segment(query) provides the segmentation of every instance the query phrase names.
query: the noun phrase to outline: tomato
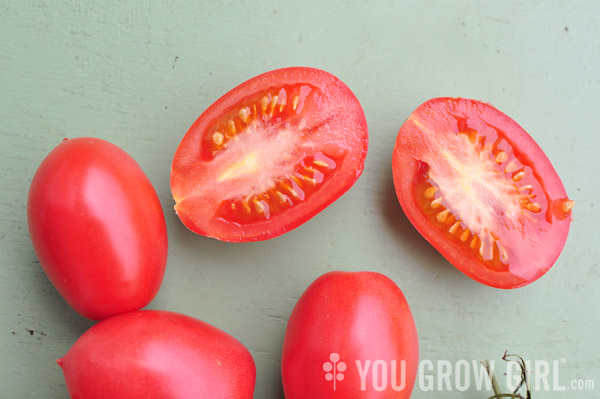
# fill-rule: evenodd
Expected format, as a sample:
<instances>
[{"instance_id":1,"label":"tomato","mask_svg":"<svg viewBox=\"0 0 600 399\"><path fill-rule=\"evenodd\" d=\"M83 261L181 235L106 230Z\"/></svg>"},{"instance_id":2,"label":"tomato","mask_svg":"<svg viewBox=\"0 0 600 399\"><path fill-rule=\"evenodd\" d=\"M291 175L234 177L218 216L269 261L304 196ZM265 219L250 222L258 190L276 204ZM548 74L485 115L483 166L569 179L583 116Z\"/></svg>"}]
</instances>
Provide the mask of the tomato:
<instances>
[{"instance_id":1,"label":"tomato","mask_svg":"<svg viewBox=\"0 0 600 399\"><path fill-rule=\"evenodd\" d=\"M417 108L400 129L393 153L393 176L398 199L408 218L420 233L452 264L471 278L493 287L508 289L527 285L542 276L556 261L566 241L574 202L569 200L560 179L545 154L532 138L513 120L490 105L479 101L457 98L437 98L428 101Z\"/></svg>"},{"instance_id":2,"label":"tomato","mask_svg":"<svg viewBox=\"0 0 600 399\"><path fill-rule=\"evenodd\" d=\"M167 234L165 220L159 200L150 182L138 164L125 151L106 141L95 138L77 138L63 141L44 159L34 176L30 188L27 207L29 230L34 249L46 274L65 300L80 314L90 319L99 320L109 316L142 308L152 300L158 291L164 274L167 256Z\"/></svg>"},{"instance_id":3,"label":"tomato","mask_svg":"<svg viewBox=\"0 0 600 399\"><path fill-rule=\"evenodd\" d=\"M308 398L337 399L402 399L409 398L415 381L418 365L418 337L412 314L404 296L395 283L385 276L375 272L331 272L321 276L309 286L300 298L290 317L285 334L282 356L282 372L284 393L287 399L304 399Z\"/></svg>"},{"instance_id":4,"label":"tomato","mask_svg":"<svg viewBox=\"0 0 600 399\"><path fill-rule=\"evenodd\" d=\"M102 321L92 327L81 336L63 358L57 361L62 368L70 395L74 399L177 399L200 398L227 399L252 399L256 374L254 361L248 350L236 339L215 327L194 318L173 312L148 310L119 315Z\"/></svg>"},{"instance_id":5,"label":"tomato","mask_svg":"<svg viewBox=\"0 0 600 399\"><path fill-rule=\"evenodd\" d=\"M227 93L208 108L192 125L178 147L173 160L171 174L171 190L176 203L175 210L184 224L195 233L225 241L238 242L262 240L278 236L302 224L333 202L353 185L362 172L367 151L368 137L366 121L360 104L348 87L333 75L318 69L295 67L271 71L250 79Z\"/></svg>"}]
</instances>

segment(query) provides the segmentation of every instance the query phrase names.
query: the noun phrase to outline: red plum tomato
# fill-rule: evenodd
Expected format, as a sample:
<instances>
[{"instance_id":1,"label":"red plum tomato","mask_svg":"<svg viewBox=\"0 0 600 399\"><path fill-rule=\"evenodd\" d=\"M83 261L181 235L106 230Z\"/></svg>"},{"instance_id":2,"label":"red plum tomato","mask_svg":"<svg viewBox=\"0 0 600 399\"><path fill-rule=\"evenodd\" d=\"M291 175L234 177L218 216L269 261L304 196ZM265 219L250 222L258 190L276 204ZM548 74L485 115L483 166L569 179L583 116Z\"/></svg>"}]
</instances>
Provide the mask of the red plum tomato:
<instances>
[{"instance_id":1,"label":"red plum tomato","mask_svg":"<svg viewBox=\"0 0 600 399\"><path fill-rule=\"evenodd\" d=\"M46 156L31 181L27 205L28 224L33 247L44 271L65 300L80 314L90 319L98 320L114 315L140 309L148 304L158 292L164 274L167 257L168 242L165 222L161 205L152 185L136 161L119 147L101 139L83 138L66 139Z\"/></svg>"},{"instance_id":2,"label":"red plum tomato","mask_svg":"<svg viewBox=\"0 0 600 399\"><path fill-rule=\"evenodd\" d=\"M416 327L408 304L402 292L394 282L382 274L371 272L331 272L321 276L309 286L299 299L290 317L285 334L282 356L282 374L284 391L286 399L305 399L309 398L330 399L406 399L410 397L418 369L419 347Z\"/></svg>"},{"instance_id":3,"label":"red plum tomato","mask_svg":"<svg viewBox=\"0 0 600 399\"><path fill-rule=\"evenodd\" d=\"M58 363L62 368L71 399L183 399L200 398L223 399L252 399L256 373L254 361L249 351L236 339L215 327L194 318L173 312L149 310L142 310L112 317L98 323L85 332Z\"/></svg>"}]
</instances>

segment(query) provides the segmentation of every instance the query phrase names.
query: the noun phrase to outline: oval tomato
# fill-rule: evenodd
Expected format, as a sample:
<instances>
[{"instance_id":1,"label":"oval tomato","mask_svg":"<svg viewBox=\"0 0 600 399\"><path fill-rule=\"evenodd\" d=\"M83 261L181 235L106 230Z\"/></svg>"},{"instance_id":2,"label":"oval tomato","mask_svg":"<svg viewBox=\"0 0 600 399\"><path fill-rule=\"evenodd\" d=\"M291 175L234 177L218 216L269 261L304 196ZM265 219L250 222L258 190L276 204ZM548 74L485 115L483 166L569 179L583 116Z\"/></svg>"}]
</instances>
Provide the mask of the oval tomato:
<instances>
[{"instance_id":1,"label":"oval tomato","mask_svg":"<svg viewBox=\"0 0 600 399\"><path fill-rule=\"evenodd\" d=\"M63 141L41 163L31 183L27 207L29 229L34 249L46 274L65 300L81 315L96 320L141 308L148 304L158 292L164 273L167 256L167 234L165 220L159 200L150 182L134 159L115 145L97 138L77 138Z\"/></svg>"},{"instance_id":2,"label":"oval tomato","mask_svg":"<svg viewBox=\"0 0 600 399\"><path fill-rule=\"evenodd\" d=\"M327 398L354 399L400 399L409 398L414 384L418 366L418 337L412 314L403 294L393 281L381 274L370 272L330 272L320 277L310 285L300 298L291 315L287 326L282 353L282 372L284 393L287 399Z\"/></svg>"},{"instance_id":3,"label":"oval tomato","mask_svg":"<svg viewBox=\"0 0 600 399\"><path fill-rule=\"evenodd\" d=\"M514 121L490 105L478 101L458 98L437 98L428 101L417 108L401 128L394 148L393 163L394 184L399 201L408 218L421 234L451 263L468 276L482 283L495 287L508 289L527 285L542 276L556 261L566 241L574 202L569 200L560 179L545 154L530 136Z\"/></svg>"},{"instance_id":4,"label":"oval tomato","mask_svg":"<svg viewBox=\"0 0 600 399\"><path fill-rule=\"evenodd\" d=\"M237 242L263 240L280 235L302 224L334 201L351 187L362 172L367 151L368 137L366 121L360 104L349 88L333 75L317 69L297 67L271 71L246 81L226 94L209 107L193 124L181 142L173 159L171 175L171 189L176 203L175 210L184 224L196 233L226 241Z\"/></svg>"},{"instance_id":5,"label":"oval tomato","mask_svg":"<svg viewBox=\"0 0 600 399\"><path fill-rule=\"evenodd\" d=\"M253 358L247 349L237 340L223 331L194 318L172 312L148 310L129 313L104 320L93 326L81 336L63 358L57 361L62 368L69 393L73 399L97 399L101 398L120 399L176 399L199 398L224 399L252 399L256 373Z\"/></svg>"}]
</instances>

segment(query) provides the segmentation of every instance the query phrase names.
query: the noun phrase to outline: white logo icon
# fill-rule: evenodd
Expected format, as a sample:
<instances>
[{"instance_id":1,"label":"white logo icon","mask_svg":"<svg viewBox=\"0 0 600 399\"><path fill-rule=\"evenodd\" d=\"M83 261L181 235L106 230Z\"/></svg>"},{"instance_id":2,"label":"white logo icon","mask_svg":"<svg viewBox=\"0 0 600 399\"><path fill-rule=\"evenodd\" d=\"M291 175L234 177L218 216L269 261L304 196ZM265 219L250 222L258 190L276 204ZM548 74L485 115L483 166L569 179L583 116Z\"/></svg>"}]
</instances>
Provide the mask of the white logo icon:
<instances>
[{"instance_id":1,"label":"white logo icon","mask_svg":"<svg viewBox=\"0 0 600 399\"><path fill-rule=\"evenodd\" d=\"M347 370L347 366L345 362L340 362L340 357L338 353L331 353L329 357L330 361L323 362L323 369L326 373L324 378L328 381L333 381L333 390L336 391L336 382L344 380L344 375L343 373Z\"/></svg>"}]
</instances>

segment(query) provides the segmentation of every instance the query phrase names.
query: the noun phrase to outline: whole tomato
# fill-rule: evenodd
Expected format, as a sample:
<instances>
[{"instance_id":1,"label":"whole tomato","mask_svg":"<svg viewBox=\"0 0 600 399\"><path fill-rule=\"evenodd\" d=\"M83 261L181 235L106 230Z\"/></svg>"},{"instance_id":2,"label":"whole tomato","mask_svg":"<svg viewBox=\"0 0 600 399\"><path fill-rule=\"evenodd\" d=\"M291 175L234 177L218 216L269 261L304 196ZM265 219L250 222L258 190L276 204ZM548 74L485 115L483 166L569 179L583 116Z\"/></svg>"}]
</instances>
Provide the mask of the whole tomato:
<instances>
[{"instance_id":1,"label":"whole tomato","mask_svg":"<svg viewBox=\"0 0 600 399\"><path fill-rule=\"evenodd\" d=\"M418 339L415 324L405 297L395 283L382 274L370 272L330 272L320 277L308 287L295 306L288 323L283 346L282 361L283 388L287 399L360 399L409 398L414 384L418 366Z\"/></svg>"},{"instance_id":2,"label":"whole tomato","mask_svg":"<svg viewBox=\"0 0 600 399\"><path fill-rule=\"evenodd\" d=\"M199 398L222 399L252 399L256 372L252 356L242 344L230 335L202 321L178 313L163 311L143 310L113 317L102 321L92 327L81 336L63 358L57 361L62 368L71 399L188 399Z\"/></svg>"},{"instance_id":3,"label":"whole tomato","mask_svg":"<svg viewBox=\"0 0 600 399\"><path fill-rule=\"evenodd\" d=\"M46 274L65 300L80 314L90 319L97 320L144 307L154 298L162 282L167 258L168 239L163 212L158 198L149 180L134 159L117 146L98 138L76 138L62 141L42 162L33 178L29 192L27 208L29 230L34 249Z\"/></svg>"}]
</instances>

